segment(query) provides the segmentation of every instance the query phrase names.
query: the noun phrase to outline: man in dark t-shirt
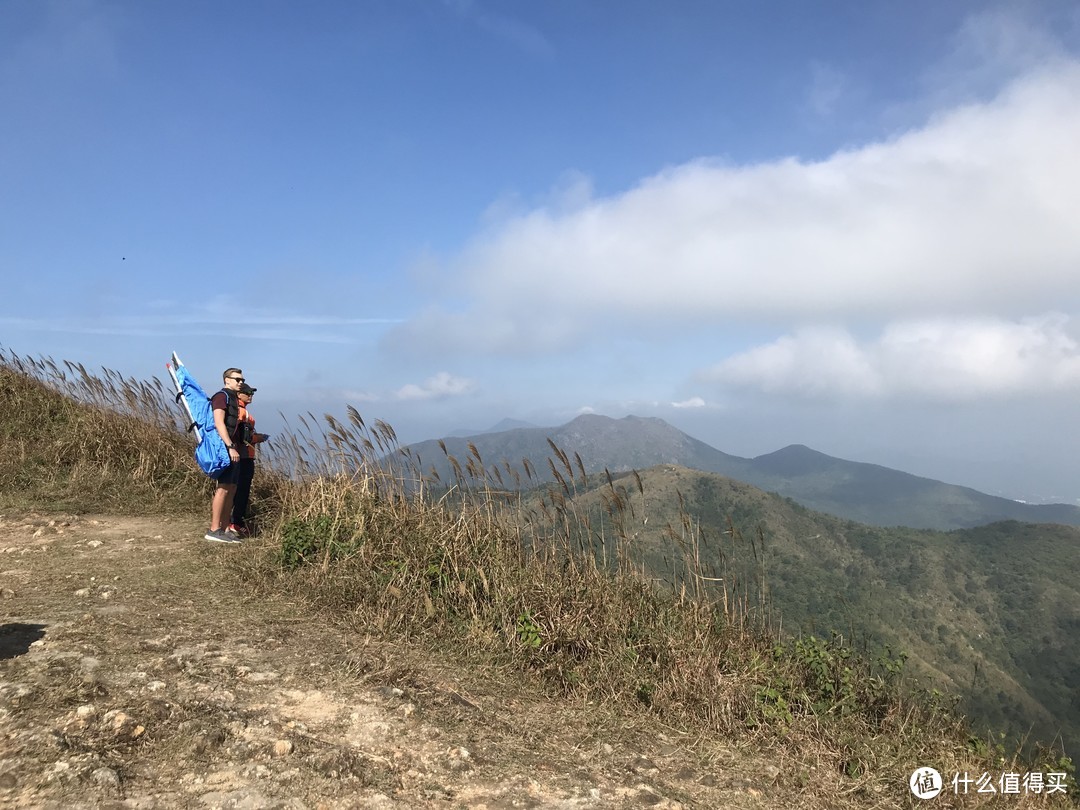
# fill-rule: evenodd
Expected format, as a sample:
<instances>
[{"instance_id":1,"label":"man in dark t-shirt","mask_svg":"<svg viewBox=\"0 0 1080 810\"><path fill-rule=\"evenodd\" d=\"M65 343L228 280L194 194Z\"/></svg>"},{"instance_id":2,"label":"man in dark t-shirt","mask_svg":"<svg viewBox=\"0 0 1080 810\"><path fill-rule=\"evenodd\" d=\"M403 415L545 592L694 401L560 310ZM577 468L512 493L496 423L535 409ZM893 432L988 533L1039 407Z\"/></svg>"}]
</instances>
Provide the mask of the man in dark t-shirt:
<instances>
[{"instance_id":1,"label":"man in dark t-shirt","mask_svg":"<svg viewBox=\"0 0 1080 810\"><path fill-rule=\"evenodd\" d=\"M244 382L243 372L237 368L229 368L223 374L223 389L212 397L211 402L216 430L228 449L231 464L215 476L217 484L212 501L210 530L204 535L207 541L222 543L238 543L241 539L233 532L229 532L226 528L236 490L239 469L240 425L238 418L238 402L237 393Z\"/></svg>"}]
</instances>

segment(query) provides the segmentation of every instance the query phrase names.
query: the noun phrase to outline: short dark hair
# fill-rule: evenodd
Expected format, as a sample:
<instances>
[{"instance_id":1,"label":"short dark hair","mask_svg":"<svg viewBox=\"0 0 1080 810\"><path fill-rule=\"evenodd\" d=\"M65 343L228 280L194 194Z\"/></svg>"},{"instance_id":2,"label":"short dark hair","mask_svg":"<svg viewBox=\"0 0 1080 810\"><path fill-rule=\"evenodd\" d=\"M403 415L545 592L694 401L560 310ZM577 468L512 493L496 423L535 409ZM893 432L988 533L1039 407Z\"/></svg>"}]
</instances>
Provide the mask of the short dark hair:
<instances>
[{"instance_id":1,"label":"short dark hair","mask_svg":"<svg viewBox=\"0 0 1080 810\"><path fill-rule=\"evenodd\" d=\"M242 375L243 373L241 369L237 368L229 368L224 371L222 376L223 380L233 375Z\"/></svg>"}]
</instances>

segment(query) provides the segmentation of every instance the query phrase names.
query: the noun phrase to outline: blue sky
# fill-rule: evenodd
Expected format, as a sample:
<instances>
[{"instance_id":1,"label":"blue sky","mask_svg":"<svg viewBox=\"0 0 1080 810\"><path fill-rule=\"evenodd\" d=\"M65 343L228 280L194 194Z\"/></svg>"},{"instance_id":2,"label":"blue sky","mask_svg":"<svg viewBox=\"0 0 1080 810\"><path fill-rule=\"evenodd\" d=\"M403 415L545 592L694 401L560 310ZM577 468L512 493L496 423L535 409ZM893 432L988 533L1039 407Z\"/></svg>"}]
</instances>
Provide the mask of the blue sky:
<instances>
[{"instance_id":1,"label":"blue sky","mask_svg":"<svg viewBox=\"0 0 1080 810\"><path fill-rule=\"evenodd\" d=\"M392 424L405 442L487 427L506 417L555 426L583 412L659 416L724 451L751 457L793 443L1016 497L1080 499L1080 224L1080 10L1072 0L1015 2L637 2L430 0L166 2L3 0L0 14L0 344L17 353L75 360L138 377L159 375L174 348L207 388L229 364L240 366L257 388L260 426L306 410L341 414L347 402Z\"/></svg>"}]
</instances>

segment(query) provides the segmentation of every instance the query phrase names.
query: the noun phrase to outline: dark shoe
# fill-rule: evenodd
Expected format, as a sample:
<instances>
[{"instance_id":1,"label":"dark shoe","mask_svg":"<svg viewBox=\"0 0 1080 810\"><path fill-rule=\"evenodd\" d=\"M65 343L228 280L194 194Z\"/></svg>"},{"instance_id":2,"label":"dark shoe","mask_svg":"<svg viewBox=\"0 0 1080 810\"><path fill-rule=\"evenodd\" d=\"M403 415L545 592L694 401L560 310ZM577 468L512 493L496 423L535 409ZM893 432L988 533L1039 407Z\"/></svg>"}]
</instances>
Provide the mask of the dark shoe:
<instances>
[{"instance_id":1,"label":"dark shoe","mask_svg":"<svg viewBox=\"0 0 1080 810\"><path fill-rule=\"evenodd\" d=\"M212 531L209 531L204 535L204 539L211 542L226 544L235 544L240 542L239 538L234 535L229 534L223 530L216 530Z\"/></svg>"}]
</instances>

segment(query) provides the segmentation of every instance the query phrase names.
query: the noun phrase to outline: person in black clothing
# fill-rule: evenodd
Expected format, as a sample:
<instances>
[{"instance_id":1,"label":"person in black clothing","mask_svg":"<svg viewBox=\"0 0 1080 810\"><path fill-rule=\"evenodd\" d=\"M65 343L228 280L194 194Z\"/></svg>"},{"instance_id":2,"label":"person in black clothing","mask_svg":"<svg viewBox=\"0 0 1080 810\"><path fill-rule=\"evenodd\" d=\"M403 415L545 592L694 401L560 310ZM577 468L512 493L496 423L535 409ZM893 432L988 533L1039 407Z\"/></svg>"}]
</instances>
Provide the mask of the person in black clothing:
<instances>
[{"instance_id":1,"label":"person in black clothing","mask_svg":"<svg viewBox=\"0 0 1080 810\"><path fill-rule=\"evenodd\" d=\"M232 503L231 520L227 531L237 534L241 538L250 535L250 529L246 521L246 515L250 501L251 486L255 471L256 445L266 440L269 436L254 432L255 420L249 409L256 390L244 382L238 390L239 408L238 420L240 425L239 431L241 439L236 492Z\"/></svg>"}]
</instances>

